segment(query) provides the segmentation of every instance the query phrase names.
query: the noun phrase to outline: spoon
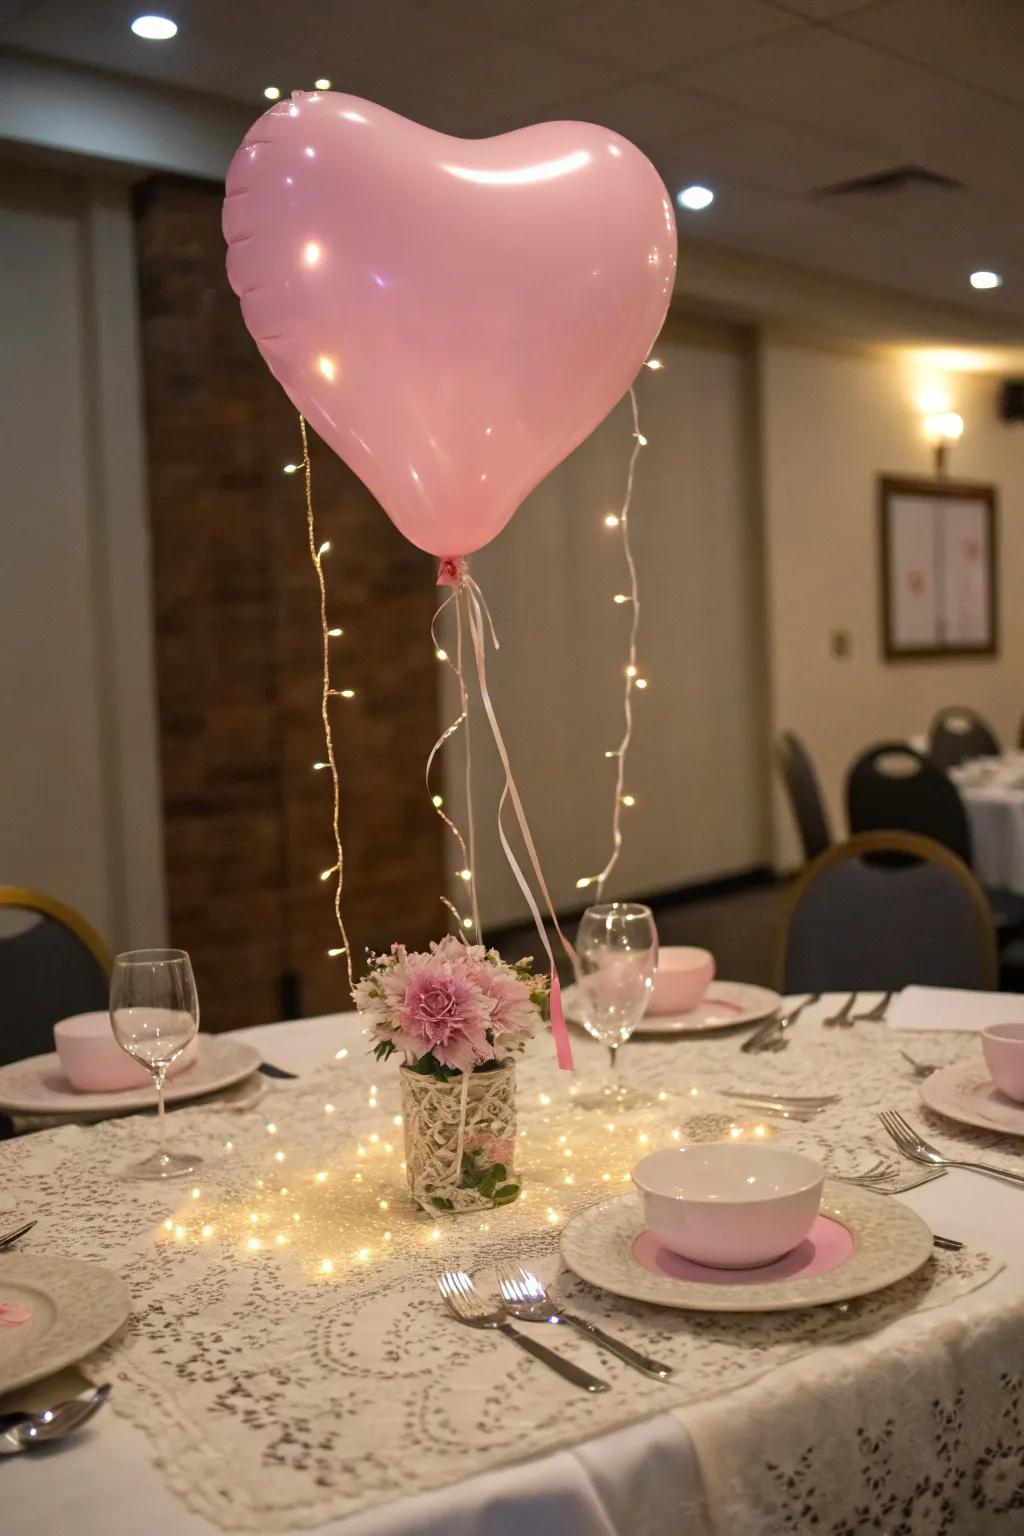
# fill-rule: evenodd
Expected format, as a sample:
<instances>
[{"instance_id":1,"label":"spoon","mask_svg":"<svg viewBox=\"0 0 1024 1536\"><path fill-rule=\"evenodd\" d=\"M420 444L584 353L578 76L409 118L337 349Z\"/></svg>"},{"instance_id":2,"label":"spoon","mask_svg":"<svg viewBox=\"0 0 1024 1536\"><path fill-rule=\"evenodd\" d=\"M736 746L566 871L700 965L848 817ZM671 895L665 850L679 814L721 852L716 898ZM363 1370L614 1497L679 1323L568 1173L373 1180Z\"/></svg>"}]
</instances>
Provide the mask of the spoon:
<instances>
[{"instance_id":1,"label":"spoon","mask_svg":"<svg viewBox=\"0 0 1024 1536\"><path fill-rule=\"evenodd\" d=\"M110 1394L111 1388L108 1383L48 1409L33 1413L12 1413L0 1416L0 1456L20 1453L38 1445L55 1443L79 1428L103 1406Z\"/></svg>"}]
</instances>

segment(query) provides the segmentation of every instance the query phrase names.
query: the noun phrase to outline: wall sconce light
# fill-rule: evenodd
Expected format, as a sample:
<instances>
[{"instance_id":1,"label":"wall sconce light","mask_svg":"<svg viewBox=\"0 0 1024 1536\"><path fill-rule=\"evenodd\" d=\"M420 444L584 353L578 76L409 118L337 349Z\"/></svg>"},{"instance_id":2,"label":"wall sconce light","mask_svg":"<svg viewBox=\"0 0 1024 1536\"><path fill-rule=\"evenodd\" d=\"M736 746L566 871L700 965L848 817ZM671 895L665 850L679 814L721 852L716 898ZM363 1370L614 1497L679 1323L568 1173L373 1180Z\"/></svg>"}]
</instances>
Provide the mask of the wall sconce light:
<instances>
[{"instance_id":1,"label":"wall sconce light","mask_svg":"<svg viewBox=\"0 0 1024 1536\"><path fill-rule=\"evenodd\" d=\"M947 472L947 459L949 446L960 438L963 432L964 424L962 416L956 412L947 410L942 412L924 415L923 422L925 436L933 449L935 475L941 477Z\"/></svg>"}]
</instances>

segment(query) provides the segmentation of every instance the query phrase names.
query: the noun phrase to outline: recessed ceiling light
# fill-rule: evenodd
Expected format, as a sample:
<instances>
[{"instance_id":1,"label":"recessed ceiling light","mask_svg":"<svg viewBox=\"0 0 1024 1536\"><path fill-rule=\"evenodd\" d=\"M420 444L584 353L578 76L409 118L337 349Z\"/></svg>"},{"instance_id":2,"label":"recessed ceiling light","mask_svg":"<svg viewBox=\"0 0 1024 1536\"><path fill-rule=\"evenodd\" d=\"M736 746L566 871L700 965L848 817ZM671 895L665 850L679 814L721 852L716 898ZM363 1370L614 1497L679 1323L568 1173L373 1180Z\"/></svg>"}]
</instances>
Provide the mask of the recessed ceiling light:
<instances>
[{"instance_id":1,"label":"recessed ceiling light","mask_svg":"<svg viewBox=\"0 0 1024 1536\"><path fill-rule=\"evenodd\" d=\"M1002 278L998 273L986 270L971 272L970 279L971 286L976 289L993 289L1002 285Z\"/></svg>"},{"instance_id":2,"label":"recessed ceiling light","mask_svg":"<svg viewBox=\"0 0 1024 1536\"><path fill-rule=\"evenodd\" d=\"M677 201L680 206L692 211L700 211L707 208L714 200L714 194L712 190L699 184L694 184L683 189L677 195Z\"/></svg>"},{"instance_id":3,"label":"recessed ceiling light","mask_svg":"<svg viewBox=\"0 0 1024 1536\"><path fill-rule=\"evenodd\" d=\"M136 17L131 24L131 29L134 34L148 40L169 40L175 36L178 29L176 23L167 17L146 14Z\"/></svg>"},{"instance_id":4,"label":"recessed ceiling light","mask_svg":"<svg viewBox=\"0 0 1024 1536\"><path fill-rule=\"evenodd\" d=\"M315 81L315 89L319 91L327 91L331 89L331 80L325 77L321 77Z\"/></svg>"},{"instance_id":5,"label":"recessed ceiling light","mask_svg":"<svg viewBox=\"0 0 1024 1536\"><path fill-rule=\"evenodd\" d=\"M280 88L273 85L265 87L263 94L268 100L275 101L279 99L281 95Z\"/></svg>"}]
</instances>

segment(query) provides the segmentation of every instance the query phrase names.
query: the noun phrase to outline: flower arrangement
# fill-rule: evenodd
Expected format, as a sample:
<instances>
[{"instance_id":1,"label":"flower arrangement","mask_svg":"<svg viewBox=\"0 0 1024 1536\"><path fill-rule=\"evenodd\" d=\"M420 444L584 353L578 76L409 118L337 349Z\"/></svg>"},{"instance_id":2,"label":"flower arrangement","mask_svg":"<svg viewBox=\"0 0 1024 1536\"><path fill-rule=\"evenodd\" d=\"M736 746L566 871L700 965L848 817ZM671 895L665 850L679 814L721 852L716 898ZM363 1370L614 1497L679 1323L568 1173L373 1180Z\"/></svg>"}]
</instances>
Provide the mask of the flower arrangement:
<instances>
[{"instance_id":1,"label":"flower arrangement","mask_svg":"<svg viewBox=\"0 0 1024 1536\"><path fill-rule=\"evenodd\" d=\"M401 1050L410 1069L444 1080L465 1072L497 1069L513 1051L521 1050L540 1019L547 1019L549 990L547 976L533 974L531 958L509 965L497 953L450 935L430 945L428 952L410 952L401 944L393 944L389 953L372 957L369 972L353 989L353 998L374 1043L374 1054L381 1062Z\"/></svg>"},{"instance_id":2,"label":"flower arrangement","mask_svg":"<svg viewBox=\"0 0 1024 1536\"><path fill-rule=\"evenodd\" d=\"M496 952L449 935L420 953L395 943L387 954L372 956L368 973L352 990L378 1061L403 1054L401 1078L408 1183L415 1198L426 1208L457 1212L511 1203L520 1193L513 1167L515 1146L515 1079L512 1053L522 1050L540 1020L548 1018L548 977L534 974L530 958L508 965Z\"/></svg>"}]
</instances>

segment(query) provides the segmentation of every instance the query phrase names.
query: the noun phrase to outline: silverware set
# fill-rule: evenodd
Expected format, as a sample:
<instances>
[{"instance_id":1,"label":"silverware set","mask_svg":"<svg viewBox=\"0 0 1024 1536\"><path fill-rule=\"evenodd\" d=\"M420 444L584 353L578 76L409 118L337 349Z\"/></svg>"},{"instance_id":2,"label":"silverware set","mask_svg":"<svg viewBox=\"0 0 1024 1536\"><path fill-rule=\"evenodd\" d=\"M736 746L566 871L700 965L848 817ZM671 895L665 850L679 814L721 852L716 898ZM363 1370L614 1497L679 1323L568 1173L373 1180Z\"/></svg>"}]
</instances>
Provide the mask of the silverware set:
<instances>
[{"instance_id":1,"label":"silverware set","mask_svg":"<svg viewBox=\"0 0 1024 1536\"><path fill-rule=\"evenodd\" d=\"M883 1128L903 1155L915 1162L944 1170L952 1168L981 1173L1024 1188L1024 1175L991 1164L947 1157L922 1138L897 1111L882 1111L879 1116Z\"/></svg>"},{"instance_id":2,"label":"silverware set","mask_svg":"<svg viewBox=\"0 0 1024 1536\"><path fill-rule=\"evenodd\" d=\"M610 1390L609 1382L593 1375L513 1326L510 1317L522 1322L575 1328L628 1365L652 1378L666 1381L672 1373L670 1367L645 1355L576 1314L564 1311L550 1296L540 1279L530 1270L521 1267L516 1270L501 1270L498 1275L500 1298L483 1297L466 1271L445 1271L438 1280L441 1295L457 1319L469 1326L496 1330L573 1385L592 1393Z\"/></svg>"}]
</instances>

